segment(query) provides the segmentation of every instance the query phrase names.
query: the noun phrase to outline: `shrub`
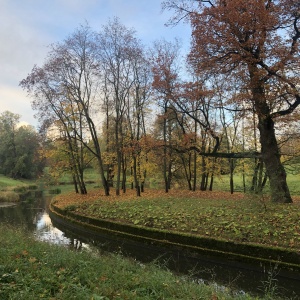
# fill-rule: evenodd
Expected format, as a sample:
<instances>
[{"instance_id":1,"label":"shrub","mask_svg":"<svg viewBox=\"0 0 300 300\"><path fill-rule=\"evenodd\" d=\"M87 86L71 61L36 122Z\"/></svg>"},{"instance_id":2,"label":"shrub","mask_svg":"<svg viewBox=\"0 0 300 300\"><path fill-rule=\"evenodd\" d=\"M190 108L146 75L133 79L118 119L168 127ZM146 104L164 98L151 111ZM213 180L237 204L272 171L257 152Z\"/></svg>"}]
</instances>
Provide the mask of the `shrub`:
<instances>
[{"instance_id":1,"label":"shrub","mask_svg":"<svg viewBox=\"0 0 300 300\"><path fill-rule=\"evenodd\" d=\"M37 190L38 188L38 186L36 185L29 185L28 188L30 190Z\"/></svg>"},{"instance_id":2,"label":"shrub","mask_svg":"<svg viewBox=\"0 0 300 300\"><path fill-rule=\"evenodd\" d=\"M49 194L60 194L61 193L61 189L60 188L57 188L49 190Z\"/></svg>"},{"instance_id":3,"label":"shrub","mask_svg":"<svg viewBox=\"0 0 300 300\"><path fill-rule=\"evenodd\" d=\"M27 191L27 188L24 186L18 186L20 187L15 187L13 190L18 193L23 193Z\"/></svg>"},{"instance_id":4,"label":"shrub","mask_svg":"<svg viewBox=\"0 0 300 300\"><path fill-rule=\"evenodd\" d=\"M21 199L20 198L19 194L13 191L0 191L0 202L17 202Z\"/></svg>"}]
</instances>

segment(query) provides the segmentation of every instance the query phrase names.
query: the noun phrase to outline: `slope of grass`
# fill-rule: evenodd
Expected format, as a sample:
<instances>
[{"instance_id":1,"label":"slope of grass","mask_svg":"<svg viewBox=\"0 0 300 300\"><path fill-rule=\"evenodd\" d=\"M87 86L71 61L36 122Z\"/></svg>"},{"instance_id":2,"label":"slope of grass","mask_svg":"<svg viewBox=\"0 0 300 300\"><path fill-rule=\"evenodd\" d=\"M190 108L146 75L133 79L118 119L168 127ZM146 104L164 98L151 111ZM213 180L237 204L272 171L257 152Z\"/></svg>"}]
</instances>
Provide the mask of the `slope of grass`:
<instances>
[{"instance_id":1,"label":"slope of grass","mask_svg":"<svg viewBox=\"0 0 300 300\"><path fill-rule=\"evenodd\" d=\"M34 187L35 189L35 181L31 180L18 180L7 177L1 174L0 175L0 202L18 202L20 198L20 195L26 193L27 190Z\"/></svg>"},{"instance_id":2,"label":"slope of grass","mask_svg":"<svg viewBox=\"0 0 300 300\"><path fill-rule=\"evenodd\" d=\"M54 200L56 206L83 215L95 218L116 221L122 223L188 233L239 242L253 243L298 250L300 250L300 201L296 199L293 204L275 204L257 197L238 193L232 194L221 192L205 192L171 191L167 194L157 190L149 190L139 198L134 195L134 191L130 191L118 197L114 196L104 197L102 191L97 190L85 195L68 194L59 196Z\"/></svg>"},{"instance_id":3,"label":"slope of grass","mask_svg":"<svg viewBox=\"0 0 300 300\"><path fill-rule=\"evenodd\" d=\"M7 177L1 174L0 175L0 189L3 189L13 187L22 186L26 186L34 181L26 180L18 180Z\"/></svg>"},{"instance_id":4,"label":"slope of grass","mask_svg":"<svg viewBox=\"0 0 300 300\"><path fill-rule=\"evenodd\" d=\"M231 294L229 290L222 291L214 285L207 285L195 283L187 277L174 276L170 271L160 268L154 264L145 265L126 259L114 254L101 256L87 252L76 252L57 246L35 241L26 233L14 230L0 225L0 299L20 299L24 300L39 299L92 299L96 300L123 299L144 299L179 299L183 300L214 299L241 299L255 299L246 294Z\"/></svg>"}]
</instances>

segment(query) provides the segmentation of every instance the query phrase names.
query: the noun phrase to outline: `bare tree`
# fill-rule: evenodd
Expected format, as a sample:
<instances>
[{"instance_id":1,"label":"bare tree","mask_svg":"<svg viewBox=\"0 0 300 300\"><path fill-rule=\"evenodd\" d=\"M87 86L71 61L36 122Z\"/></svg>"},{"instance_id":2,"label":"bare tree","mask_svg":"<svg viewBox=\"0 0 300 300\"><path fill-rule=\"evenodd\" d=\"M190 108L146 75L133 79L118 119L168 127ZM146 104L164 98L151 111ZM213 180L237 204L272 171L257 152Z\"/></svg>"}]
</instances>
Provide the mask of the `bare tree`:
<instances>
[{"instance_id":1,"label":"bare tree","mask_svg":"<svg viewBox=\"0 0 300 300\"><path fill-rule=\"evenodd\" d=\"M154 46L152 52L152 57L153 87L158 99L157 103L161 110L159 118L162 122L163 155L163 173L165 185L165 192L169 192L172 176L172 154L173 150L171 146L172 130L176 121L175 119L174 110L171 102L178 96L179 70L179 44L176 40L174 43L163 40L154 43Z\"/></svg>"},{"instance_id":2,"label":"bare tree","mask_svg":"<svg viewBox=\"0 0 300 300\"><path fill-rule=\"evenodd\" d=\"M105 81L111 93L110 96L113 112L114 124L114 139L117 163L116 194L120 195L121 175L122 173L122 186L124 192L125 190L126 173L127 163L123 151L125 131L127 130L125 123L128 100L132 88L135 81L134 68L136 57L140 56L141 51L139 42L135 35L135 31L127 28L121 24L118 18L115 18L106 24L98 35L98 51L99 59L104 69Z\"/></svg>"},{"instance_id":3,"label":"bare tree","mask_svg":"<svg viewBox=\"0 0 300 300\"><path fill-rule=\"evenodd\" d=\"M88 26L83 26L78 29L68 38L64 42L53 45L47 61L42 68L34 67L28 77L21 82L21 86L27 89L29 93L34 97L32 104L34 109L37 110L41 121L51 123L50 116L58 118L63 126L73 154L75 144L77 150L82 149L81 144L94 154L97 159L102 182L106 195L109 195L109 189L103 168L102 155L98 138L97 129L96 125L92 118L93 112L93 105L98 93L99 65L96 54L96 46L93 34ZM80 176L83 181L83 170L81 170ZM91 147L89 141L91 138L93 147ZM76 161L78 166L80 161Z\"/></svg>"}]
</instances>

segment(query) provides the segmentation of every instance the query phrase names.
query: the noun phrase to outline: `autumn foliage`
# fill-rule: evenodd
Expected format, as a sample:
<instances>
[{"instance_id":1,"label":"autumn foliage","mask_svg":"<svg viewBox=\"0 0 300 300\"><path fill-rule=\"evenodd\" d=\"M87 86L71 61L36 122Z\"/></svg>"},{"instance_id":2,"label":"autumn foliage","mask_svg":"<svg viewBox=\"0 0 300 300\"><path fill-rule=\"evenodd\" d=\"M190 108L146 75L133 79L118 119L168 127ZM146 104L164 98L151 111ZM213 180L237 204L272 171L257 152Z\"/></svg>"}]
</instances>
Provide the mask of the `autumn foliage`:
<instances>
[{"instance_id":1,"label":"autumn foliage","mask_svg":"<svg viewBox=\"0 0 300 300\"><path fill-rule=\"evenodd\" d=\"M234 173L239 172L243 178L243 191L250 190L260 194L268 183L272 201L280 203L292 203L282 156L285 140L279 137L287 135L287 140L298 138L297 121L299 117L298 107L300 103L299 78L299 58L300 18L298 1L288 0L273 1L269 0L214 0L208 1L168 0L162 5L174 13L173 24L183 19L190 23L192 31L190 52L183 60L179 42L157 41L147 51L138 39L134 30L126 28L117 17L109 21L99 32L95 32L88 26L82 26L62 42L53 46L43 66L35 68L20 84L33 98L32 104L38 115L43 129L48 130L55 125L59 136L52 138L63 140L69 155L66 161L72 174L75 188L80 193L87 193L83 176L85 167L96 167L106 195L111 195L111 187L118 196L130 186L140 196L146 184L153 180L163 183L165 192L179 186L188 190L213 190L215 175L230 174L230 192L235 193Z\"/></svg>"},{"instance_id":2,"label":"autumn foliage","mask_svg":"<svg viewBox=\"0 0 300 300\"><path fill-rule=\"evenodd\" d=\"M53 201L54 205L66 211L71 211L76 214L115 222L165 230L204 236L243 243L262 244L296 249L300 249L300 229L298 225L300 198L295 197L293 206L282 205L278 211L278 205L274 204L268 199L249 197L242 193L232 194L223 192L211 192L170 190L168 194L161 190L146 191L138 198L133 190L119 196L112 196L106 197L102 191L95 190L87 195L69 194L57 196Z\"/></svg>"}]
</instances>

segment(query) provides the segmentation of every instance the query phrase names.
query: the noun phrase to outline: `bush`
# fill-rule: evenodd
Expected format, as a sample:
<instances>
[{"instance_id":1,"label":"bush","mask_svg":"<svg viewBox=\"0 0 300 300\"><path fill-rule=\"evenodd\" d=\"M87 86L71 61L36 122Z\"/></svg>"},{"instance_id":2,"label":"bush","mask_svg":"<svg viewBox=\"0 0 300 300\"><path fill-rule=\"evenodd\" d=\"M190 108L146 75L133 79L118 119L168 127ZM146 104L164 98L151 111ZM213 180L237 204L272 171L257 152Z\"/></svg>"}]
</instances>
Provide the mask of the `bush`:
<instances>
[{"instance_id":1,"label":"bush","mask_svg":"<svg viewBox=\"0 0 300 300\"><path fill-rule=\"evenodd\" d=\"M13 191L19 193L23 193L27 191L27 188L24 186L19 186L21 187L16 187L12 190L15 190Z\"/></svg>"},{"instance_id":2,"label":"bush","mask_svg":"<svg viewBox=\"0 0 300 300\"><path fill-rule=\"evenodd\" d=\"M28 188L30 190L37 190L38 188L38 186L36 185L29 185Z\"/></svg>"},{"instance_id":3,"label":"bush","mask_svg":"<svg viewBox=\"0 0 300 300\"><path fill-rule=\"evenodd\" d=\"M21 199L20 198L19 194L13 191L0 191L0 202L17 202Z\"/></svg>"},{"instance_id":4,"label":"bush","mask_svg":"<svg viewBox=\"0 0 300 300\"><path fill-rule=\"evenodd\" d=\"M50 190L49 189L49 194L60 194L61 193L61 189L57 188L54 189Z\"/></svg>"}]
</instances>

